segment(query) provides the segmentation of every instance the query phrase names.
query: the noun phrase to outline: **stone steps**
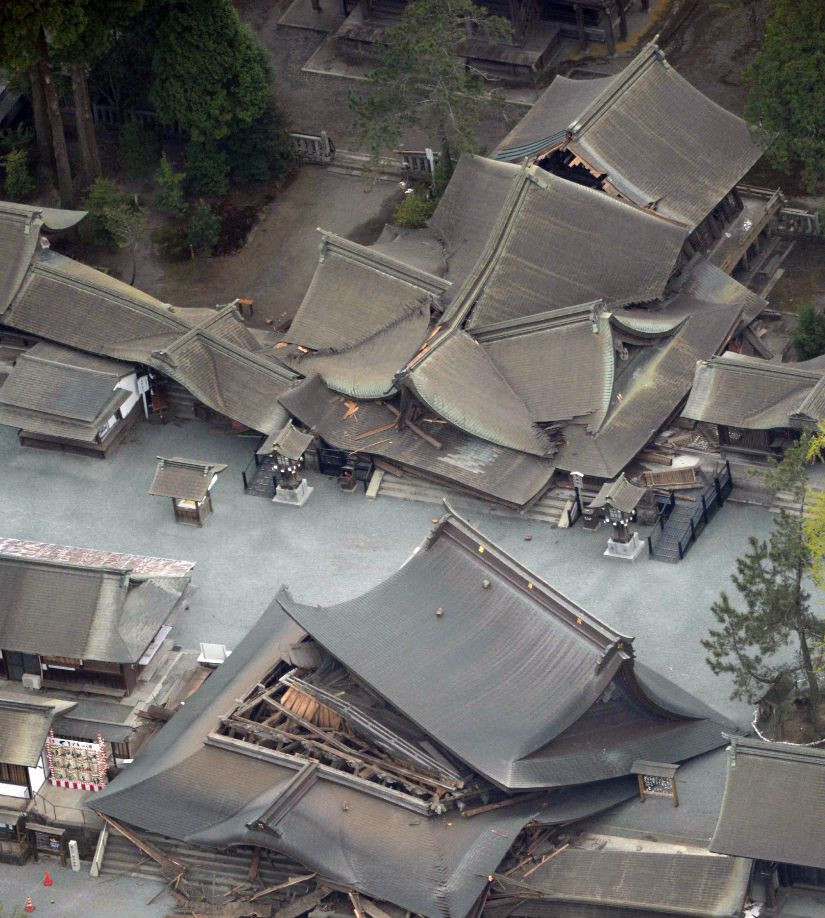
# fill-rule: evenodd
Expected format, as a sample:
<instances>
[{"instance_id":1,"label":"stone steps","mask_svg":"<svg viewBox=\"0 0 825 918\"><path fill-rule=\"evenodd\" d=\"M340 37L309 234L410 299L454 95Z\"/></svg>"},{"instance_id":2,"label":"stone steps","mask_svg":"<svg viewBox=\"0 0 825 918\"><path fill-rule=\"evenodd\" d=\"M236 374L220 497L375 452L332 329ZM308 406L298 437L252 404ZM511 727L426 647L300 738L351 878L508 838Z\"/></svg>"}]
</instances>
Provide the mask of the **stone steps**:
<instances>
[{"instance_id":1,"label":"stone steps","mask_svg":"<svg viewBox=\"0 0 825 918\"><path fill-rule=\"evenodd\" d=\"M475 513L533 520L561 528L567 528L566 510L575 504L575 496L572 489L562 488L552 488L528 510L521 511L485 501L432 482L410 477L399 478L385 473L379 484L376 497L387 497L442 505L444 498L458 511L465 515ZM584 501L594 495L585 492Z\"/></svg>"}]
</instances>

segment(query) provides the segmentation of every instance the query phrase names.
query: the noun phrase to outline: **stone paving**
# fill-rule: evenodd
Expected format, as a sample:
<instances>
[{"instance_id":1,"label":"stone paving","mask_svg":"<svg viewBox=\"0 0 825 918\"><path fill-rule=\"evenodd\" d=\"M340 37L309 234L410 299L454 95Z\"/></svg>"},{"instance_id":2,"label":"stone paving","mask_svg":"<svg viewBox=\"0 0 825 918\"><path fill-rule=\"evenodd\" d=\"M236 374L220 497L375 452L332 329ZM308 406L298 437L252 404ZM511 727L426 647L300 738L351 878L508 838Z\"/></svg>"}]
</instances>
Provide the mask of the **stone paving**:
<instances>
[{"instance_id":1,"label":"stone paving","mask_svg":"<svg viewBox=\"0 0 825 918\"><path fill-rule=\"evenodd\" d=\"M346 600L374 586L399 567L421 541L438 513L435 506L383 498L368 502L361 487L353 494L342 493L333 481L316 474L310 477L315 490L305 508L285 507L242 493L241 473L255 451L256 439L224 434L197 420L157 426L138 423L110 459L102 460L21 448L12 429L0 426L0 537L56 543L100 550L195 561L191 596L171 635L186 649L206 640L235 646L285 582L299 600L326 604ZM749 706L728 701L729 683L709 674L698 641L712 623L710 604L721 588L728 588L730 574L750 535L766 536L773 520L770 514L759 508L729 504L716 517L683 562L673 566L643 558L631 563L603 558L606 534L554 529L545 524L475 512L470 521L542 577L619 631L636 636L636 655L745 729L749 721ZM56 886L44 896L41 867L0 867L0 900L9 914L25 900L26 886L38 892L38 912L63 918L166 915L169 903L144 906L158 888L149 881L103 878L91 881L86 863L80 875L55 866ZM174 523L170 501L147 495L158 454L191 455L228 464L214 490L215 511L202 529Z\"/></svg>"}]
</instances>

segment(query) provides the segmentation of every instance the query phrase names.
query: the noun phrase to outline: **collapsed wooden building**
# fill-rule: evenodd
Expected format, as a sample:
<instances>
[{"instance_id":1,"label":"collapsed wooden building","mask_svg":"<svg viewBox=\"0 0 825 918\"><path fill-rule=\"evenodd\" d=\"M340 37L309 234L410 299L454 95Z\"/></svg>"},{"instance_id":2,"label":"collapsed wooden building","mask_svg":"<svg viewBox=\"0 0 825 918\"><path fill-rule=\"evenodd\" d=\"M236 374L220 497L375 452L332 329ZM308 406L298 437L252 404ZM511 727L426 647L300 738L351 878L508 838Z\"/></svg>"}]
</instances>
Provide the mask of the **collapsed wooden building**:
<instances>
[{"instance_id":1,"label":"collapsed wooden building","mask_svg":"<svg viewBox=\"0 0 825 918\"><path fill-rule=\"evenodd\" d=\"M168 382L188 390L202 408L272 437L290 418L316 435L320 453L369 471L374 467L418 477L517 509L528 509L569 472L580 471L592 486L617 477L680 411L693 384L697 362L710 361L730 348L747 352L751 327L768 302L755 290L751 254L774 247L773 227L783 198L738 185L761 154L743 121L720 108L678 76L655 45L649 45L616 77L581 81L557 78L491 157L463 155L427 227L404 232L389 228L369 247L322 231L319 264L284 340L246 327L232 305L212 310L175 308L32 242L45 219L38 208L0 207L1 238L15 268L4 287L2 327L139 368L149 376L149 399Z\"/></svg>"},{"instance_id":2,"label":"collapsed wooden building","mask_svg":"<svg viewBox=\"0 0 825 918\"><path fill-rule=\"evenodd\" d=\"M579 914L577 903L604 901L607 915L642 901L651 915L670 915L686 891L705 915L733 916L742 906L751 865L747 860L710 855L705 847L688 844L676 858L667 845L654 851L593 851L573 840L570 825L638 795L639 760L681 763L724 745L722 718L636 659L631 638L618 634L531 573L461 519L448 512L399 572L363 596L327 609L303 605L284 589L231 656L147 746L143 754L88 805L117 824L206 847L258 849L292 858L304 886L292 890L294 915L339 889L431 918L460 918L486 910L491 915L544 915L547 902L570 901L566 914ZM554 854L581 882L558 885Z\"/></svg>"}]
</instances>

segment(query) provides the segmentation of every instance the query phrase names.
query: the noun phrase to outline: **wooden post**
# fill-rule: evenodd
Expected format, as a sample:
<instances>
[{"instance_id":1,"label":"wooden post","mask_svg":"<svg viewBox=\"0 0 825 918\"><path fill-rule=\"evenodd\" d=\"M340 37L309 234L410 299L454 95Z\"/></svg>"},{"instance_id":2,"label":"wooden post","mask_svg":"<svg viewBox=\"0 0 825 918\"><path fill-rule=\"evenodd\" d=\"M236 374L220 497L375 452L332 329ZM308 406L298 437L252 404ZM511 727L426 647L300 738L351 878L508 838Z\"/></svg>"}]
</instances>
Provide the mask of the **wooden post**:
<instances>
[{"instance_id":1,"label":"wooden post","mask_svg":"<svg viewBox=\"0 0 825 918\"><path fill-rule=\"evenodd\" d=\"M626 17L625 4L626 0L617 0L618 4L619 19L620 25L620 36L622 40L627 39L628 33Z\"/></svg>"},{"instance_id":2,"label":"wooden post","mask_svg":"<svg viewBox=\"0 0 825 918\"><path fill-rule=\"evenodd\" d=\"M649 0L640 0L641 9L646 12L649 11Z\"/></svg>"},{"instance_id":3,"label":"wooden post","mask_svg":"<svg viewBox=\"0 0 825 918\"><path fill-rule=\"evenodd\" d=\"M578 33L580 50L585 50L587 46L587 40L584 23L584 15L581 3L576 2L575 5L576 24Z\"/></svg>"},{"instance_id":4,"label":"wooden post","mask_svg":"<svg viewBox=\"0 0 825 918\"><path fill-rule=\"evenodd\" d=\"M612 15L612 4L606 2L604 9L606 40L608 51L611 56L615 54L615 39Z\"/></svg>"}]
</instances>

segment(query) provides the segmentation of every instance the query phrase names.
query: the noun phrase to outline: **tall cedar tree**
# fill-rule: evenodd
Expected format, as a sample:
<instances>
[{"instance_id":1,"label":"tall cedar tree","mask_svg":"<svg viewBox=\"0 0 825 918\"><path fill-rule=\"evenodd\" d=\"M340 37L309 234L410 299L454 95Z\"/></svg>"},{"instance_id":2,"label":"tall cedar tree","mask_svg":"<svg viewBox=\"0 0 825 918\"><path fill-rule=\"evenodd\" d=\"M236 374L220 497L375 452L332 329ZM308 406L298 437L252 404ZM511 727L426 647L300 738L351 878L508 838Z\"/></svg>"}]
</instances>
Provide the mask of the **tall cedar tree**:
<instances>
[{"instance_id":1,"label":"tall cedar tree","mask_svg":"<svg viewBox=\"0 0 825 918\"><path fill-rule=\"evenodd\" d=\"M744 74L749 87L749 95L745 111L745 117L771 139L767 154L777 167L783 169L799 169L806 185L811 191L825 176L825 2L821 0L772 0L769 16L765 25L762 48Z\"/></svg>"},{"instance_id":2,"label":"tall cedar tree","mask_svg":"<svg viewBox=\"0 0 825 918\"><path fill-rule=\"evenodd\" d=\"M265 52L241 23L229 0L171 0L169 12L164 16L157 32L152 64L154 79L150 97L163 124L180 126L196 142L219 141L233 132L243 133L268 111L272 95L269 71Z\"/></svg>"},{"instance_id":3,"label":"tall cedar tree","mask_svg":"<svg viewBox=\"0 0 825 918\"><path fill-rule=\"evenodd\" d=\"M61 201L64 206L70 206L73 196L72 177L58 97L54 82L51 50L47 36L60 35L68 39L82 30L85 21L84 0L5 0L0 6L0 61L14 75L28 74L31 81L38 151L41 162L49 163L53 154Z\"/></svg>"},{"instance_id":4,"label":"tall cedar tree","mask_svg":"<svg viewBox=\"0 0 825 918\"><path fill-rule=\"evenodd\" d=\"M82 18L74 30L57 32L50 38L56 58L70 75L75 104L77 136L84 184L89 185L102 174L87 78L90 67L106 52L117 30L130 28L136 15L142 10L144 0L82 0Z\"/></svg>"},{"instance_id":5,"label":"tall cedar tree","mask_svg":"<svg viewBox=\"0 0 825 918\"><path fill-rule=\"evenodd\" d=\"M430 138L430 145L437 149L445 147L454 152L478 150L475 128L484 107L500 107L501 97L487 88L482 74L467 65L461 54L461 43L471 36L486 37L493 41L510 39L510 27L505 19L491 16L472 0L413 0L406 7L400 24L386 30L384 42L376 47L381 62L368 76L370 90L365 97L351 96L350 105L355 117L355 127L376 165L387 151L398 148L405 129L418 128Z\"/></svg>"},{"instance_id":6,"label":"tall cedar tree","mask_svg":"<svg viewBox=\"0 0 825 918\"><path fill-rule=\"evenodd\" d=\"M759 691L777 680L784 671L805 679L810 701L809 714L815 720L820 698L816 654L819 649L825 623L812 614L809 595L803 581L811 573L812 560L806 539L803 518L807 494L806 468L810 437L805 434L796 445L786 450L783 460L766 473L766 482L775 490L789 493L800 508L800 516L781 510L768 541L749 538L749 552L736 561L736 573L731 577L744 602L744 608L736 608L724 591L711 609L719 625L701 644L708 653L707 662L714 674L730 674L735 682L731 698L753 700Z\"/></svg>"}]
</instances>

